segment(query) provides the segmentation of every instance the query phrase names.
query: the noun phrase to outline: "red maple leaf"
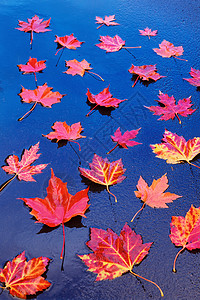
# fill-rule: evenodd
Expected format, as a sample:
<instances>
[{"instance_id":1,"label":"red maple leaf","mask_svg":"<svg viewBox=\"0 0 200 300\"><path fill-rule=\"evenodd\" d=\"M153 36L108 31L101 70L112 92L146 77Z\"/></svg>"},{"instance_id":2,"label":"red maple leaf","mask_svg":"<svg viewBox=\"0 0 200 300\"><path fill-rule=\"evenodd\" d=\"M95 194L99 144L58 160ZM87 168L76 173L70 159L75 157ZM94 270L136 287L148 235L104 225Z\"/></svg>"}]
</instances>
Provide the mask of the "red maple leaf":
<instances>
[{"instance_id":1,"label":"red maple leaf","mask_svg":"<svg viewBox=\"0 0 200 300\"><path fill-rule=\"evenodd\" d=\"M125 49L132 48L141 48L141 46L133 47L124 47L125 43L125 41L121 39L122 38L117 35L116 34L113 38L107 35L108 36L100 36L100 39L101 43L95 45L98 47L104 50L106 50L106 52L114 52L118 51L123 48Z\"/></svg>"},{"instance_id":2,"label":"red maple leaf","mask_svg":"<svg viewBox=\"0 0 200 300\"><path fill-rule=\"evenodd\" d=\"M27 19L28 21L28 23L23 21L18 20L19 24L17 25L22 26L14 29L17 29L21 31L27 32L31 32L31 37L30 44L32 44L33 38L33 32L39 33L42 32L50 31L50 29L45 28L48 27L50 23L51 17L49 20L43 21L43 19L38 19L40 18L36 15L31 19Z\"/></svg>"},{"instance_id":3,"label":"red maple leaf","mask_svg":"<svg viewBox=\"0 0 200 300\"><path fill-rule=\"evenodd\" d=\"M14 155L10 155L6 160L7 165L9 166L3 166L2 169L9 174L15 174L11 179L1 186L0 191L2 191L7 185L10 182L16 177L20 180L29 181L35 181L35 179L31 176L40 173L47 165L48 164L43 164L32 166L31 165L35 160L39 158L41 154L37 153L39 149L39 142L33 146L31 146L29 150L25 149L20 162L18 156Z\"/></svg>"},{"instance_id":4,"label":"red maple leaf","mask_svg":"<svg viewBox=\"0 0 200 300\"><path fill-rule=\"evenodd\" d=\"M143 30L139 30L140 34L140 35L147 36L148 36L149 40L150 38L150 36L156 36L158 31L157 30L153 30L153 31L147 27Z\"/></svg>"},{"instance_id":5,"label":"red maple leaf","mask_svg":"<svg viewBox=\"0 0 200 300\"><path fill-rule=\"evenodd\" d=\"M57 55L57 54L60 50L65 48L70 49L74 49L75 51L77 47L80 47L83 42L78 41L74 36L73 33L72 34L68 36L69 35L66 35L62 37L60 37L56 35L56 40L53 42L55 42L62 46L63 47L59 48L55 55Z\"/></svg>"},{"instance_id":6,"label":"red maple leaf","mask_svg":"<svg viewBox=\"0 0 200 300\"><path fill-rule=\"evenodd\" d=\"M182 78L187 81L192 85L198 87L200 87L200 70L195 69L191 67L190 76L191 74L192 78Z\"/></svg>"},{"instance_id":7,"label":"red maple leaf","mask_svg":"<svg viewBox=\"0 0 200 300\"><path fill-rule=\"evenodd\" d=\"M109 86L99 93L95 95L91 94L91 93L88 88L88 90L86 94L88 98L88 99L92 104L96 104L95 105L86 116L89 116L90 112L94 110L97 106L112 107L118 107L120 103L128 99L121 100L116 98L113 98L112 94L109 91Z\"/></svg>"},{"instance_id":8,"label":"red maple leaf","mask_svg":"<svg viewBox=\"0 0 200 300\"><path fill-rule=\"evenodd\" d=\"M159 47L161 48L154 48L153 50L159 55L166 58L174 57L181 60L185 60L186 59L181 59L176 56L181 56L183 54L183 50L184 51L182 46L175 47L171 42L165 40L164 39L160 45L159 43Z\"/></svg>"},{"instance_id":9,"label":"red maple leaf","mask_svg":"<svg viewBox=\"0 0 200 300\"><path fill-rule=\"evenodd\" d=\"M114 196L115 200L116 203L118 201L117 200L116 196L109 191L109 186L115 184L120 183L127 177L123 176L123 175L126 170L127 169L123 169L123 167L122 160L120 159L116 161L114 161L110 163L108 159L106 158L104 159L96 154L94 154L93 161L89 165L91 170L79 167L79 172L80 170L81 175L98 184L104 185L109 193Z\"/></svg>"},{"instance_id":10,"label":"red maple leaf","mask_svg":"<svg viewBox=\"0 0 200 300\"><path fill-rule=\"evenodd\" d=\"M196 249L200 249L200 207L196 208L192 205L188 212L186 214L185 218L181 216L172 216L172 220L170 225L171 227L171 233L169 236L172 242L173 243L178 247L182 247L178 253L177 254L174 261L173 267L173 271L176 272L175 264L177 259L177 258L182 251L186 249L190 251Z\"/></svg>"},{"instance_id":11,"label":"red maple leaf","mask_svg":"<svg viewBox=\"0 0 200 300\"><path fill-rule=\"evenodd\" d=\"M154 284L159 290L163 297L163 292L157 284L133 272L132 270L134 266L140 264L142 260L146 257L152 244L153 243L149 243L143 244L141 235L137 235L127 224L125 224L119 236L109 228L106 230L95 228L91 228L91 235L90 239L86 244L93 252L89 254L83 255L78 255L82 260L88 267L88 271L96 273L97 275L96 281L99 281L109 279L113 279L118 277L125 273L129 272L135 276L141 278L150 282Z\"/></svg>"},{"instance_id":12,"label":"red maple leaf","mask_svg":"<svg viewBox=\"0 0 200 300\"><path fill-rule=\"evenodd\" d=\"M62 224L63 232L63 245L60 258L63 259L63 253L65 245L65 236L64 223L68 222L71 218L79 215L85 217L84 213L85 213L89 206L88 201L89 201L88 194L88 188L77 192L74 196L69 193L67 187L67 183L62 182L62 180L56 177L52 169L51 170L51 177L49 181L49 185L47 188L47 196L43 199L37 197L35 198L18 198L24 201L26 205L27 205L32 209L30 213L32 215L37 219L36 223L41 223L45 224L50 227L56 227Z\"/></svg>"},{"instance_id":13,"label":"red maple leaf","mask_svg":"<svg viewBox=\"0 0 200 300\"><path fill-rule=\"evenodd\" d=\"M17 297L25 300L27 295L34 295L38 292L48 288L52 284L43 278L45 277L40 276L46 271L46 267L51 259L44 257L33 258L26 262L25 251L23 251L20 255L16 256L12 261L8 261L3 269L0 269L0 282L4 283L6 286L1 288L5 289L9 289L10 294L15 297Z\"/></svg>"},{"instance_id":14,"label":"red maple leaf","mask_svg":"<svg viewBox=\"0 0 200 300\"><path fill-rule=\"evenodd\" d=\"M46 135L42 135L44 136L51 140L57 139L57 142L61 140L65 140L76 143L79 145L79 151L81 151L80 143L73 141L81 138L85 138L85 136L80 135L81 131L83 131L83 129L80 122L72 124L71 126L67 125L66 122L55 122L51 129L55 130Z\"/></svg>"},{"instance_id":15,"label":"red maple leaf","mask_svg":"<svg viewBox=\"0 0 200 300\"><path fill-rule=\"evenodd\" d=\"M105 16L105 18L104 19L100 17L96 16L96 24L102 24L96 28L98 29L102 26L104 25L108 26L113 25L111 26L117 25L121 25L115 22L113 22L115 19L115 15L111 15L109 16Z\"/></svg>"},{"instance_id":16,"label":"red maple leaf","mask_svg":"<svg viewBox=\"0 0 200 300\"><path fill-rule=\"evenodd\" d=\"M154 112L154 115L163 115L157 120L165 120L174 119L175 115L178 119L181 125L181 121L178 115L179 114L184 117L188 117L187 116L192 114L196 109L191 109L192 104L190 98L191 100L191 96L187 98L183 98L183 99L178 101L177 105L176 105L174 96L169 97L167 94L163 94L160 90L158 98L161 99L157 101L162 105L160 106L149 106L151 107L144 106L147 108L151 111Z\"/></svg>"},{"instance_id":17,"label":"red maple leaf","mask_svg":"<svg viewBox=\"0 0 200 300\"><path fill-rule=\"evenodd\" d=\"M114 148L110 150L110 151L106 153L109 154L118 146L120 146L126 149L128 149L128 147L132 147L139 144L142 144L132 140L133 139L137 136L138 133L141 128L140 128L136 130L127 131L122 135L120 128L120 127L115 131L114 136L111 136L112 140L117 143Z\"/></svg>"},{"instance_id":18,"label":"red maple leaf","mask_svg":"<svg viewBox=\"0 0 200 300\"><path fill-rule=\"evenodd\" d=\"M169 187L168 183L168 179L165 173L162 177L156 180L154 179L152 184L149 187L148 185L144 179L140 176L137 186L138 191L134 191L134 192L137 198L139 198L144 202L143 205L134 216L131 221L132 222L140 211L147 205L153 208L168 208L167 204L165 203L170 203L177 199L178 198L183 197L169 192L164 193L165 190Z\"/></svg>"},{"instance_id":19,"label":"red maple leaf","mask_svg":"<svg viewBox=\"0 0 200 300\"><path fill-rule=\"evenodd\" d=\"M135 81L132 87L134 87L138 80L138 79L145 80L149 81L149 79L156 81L161 78L166 77L164 76L163 76L158 73L157 74L156 64L154 65L148 65L136 66L132 64L131 68L128 70L131 74L138 75L138 76Z\"/></svg>"},{"instance_id":20,"label":"red maple leaf","mask_svg":"<svg viewBox=\"0 0 200 300\"><path fill-rule=\"evenodd\" d=\"M44 69L46 68L45 61L46 63L46 60L42 61L37 61L37 58L32 58L30 57L28 62L24 65L22 64L18 65L19 70L23 72L23 74L25 74L34 73L35 79L35 80L37 83L36 72L40 72Z\"/></svg>"},{"instance_id":21,"label":"red maple leaf","mask_svg":"<svg viewBox=\"0 0 200 300\"><path fill-rule=\"evenodd\" d=\"M22 117L17 120L19 121L23 120L25 116L29 114L33 111L37 104L38 103L40 103L42 106L51 108L51 105L57 103L59 103L61 98L65 96L66 95L63 95L58 92L52 92L52 87L48 87L46 83L42 86L38 86L37 89L33 90L26 89L22 87L22 89L21 93L19 93L20 98L21 96L21 101L26 103L30 103L35 102L31 109Z\"/></svg>"},{"instance_id":22,"label":"red maple leaf","mask_svg":"<svg viewBox=\"0 0 200 300\"><path fill-rule=\"evenodd\" d=\"M68 70L62 73L65 73L73 75L71 76L78 75L82 76L86 73L85 72L93 74L97 76L103 81L104 81L101 76L93 72L89 71L89 70L93 69L90 67L90 63L88 63L85 59L80 62L79 62L75 59L73 60L65 61L66 63L66 67L68 67Z\"/></svg>"}]
</instances>

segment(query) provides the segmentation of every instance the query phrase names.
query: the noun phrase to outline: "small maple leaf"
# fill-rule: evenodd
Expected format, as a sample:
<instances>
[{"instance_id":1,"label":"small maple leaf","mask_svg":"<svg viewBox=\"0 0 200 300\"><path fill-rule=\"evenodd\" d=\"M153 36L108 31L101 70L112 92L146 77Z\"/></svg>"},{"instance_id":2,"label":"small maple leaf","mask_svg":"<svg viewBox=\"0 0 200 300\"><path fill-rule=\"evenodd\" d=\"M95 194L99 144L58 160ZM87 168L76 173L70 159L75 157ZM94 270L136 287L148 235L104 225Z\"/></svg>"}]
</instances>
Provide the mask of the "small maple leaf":
<instances>
[{"instance_id":1,"label":"small maple leaf","mask_svg":"<svg viewBox=\"0 0 200 300\"><path fill-rule=\"evenodd\" d=\"M145 207L145 204L153 208L167 208L169 207L165 204L167 203L171 203L178 198L183 197L178 195L167 192L165 194L164 191L169 187L168 183L168 179L165 173L162 177L156 180L154 179L152 184L149 187L148 185L144 179L140 176L137 186L138 191L134 191L134 192L137 198L142 198L140 199L144 202L142 207L134 216L131 221L132 222L135 218L138 213Z\"/></svg>"},{"instance_id":2,"label":"small maple leaf","mask_svg":"<svg viewBox=\"0 0 200 300\"><path fill-rule=\"evenodd\" d=\"M112 94L109 91L109 86L106 88L102 91L96 95L91 94L91 93L88 88L88 90L86 94L88 98L88 99L92 104L96 104L95 105L86 116L89 116L90 112L94 110L97 106L112 107L118 107L119 103L123 102L124 101L128 99L121 100L116 98L113 98Z\"/></svg>"},{"instance_id":3,"label":"small maple leaf","mask_svg":"<svg viewBox=\"0 0 200 300\"><path fill-rule=\"evenodd\" d=\"M10 155L6 160L7 165L9 166L3 166L2 169L9 174L15 174L11 179L1 186L0 191L2 191L5 187L10 182L16 177L21 181L21 180L28 181L35 181L35 179L31 176L33 175L41 173L41 171L45 168L46 168L47 164L43 164L32 166L31 165L35 160L39 158L41 154L37 153L39 149L39 142L33 146L31 146L29 150L25 149L20 162L18 156L14 155Z\"/></svg>"},{"instance_id":4,"label":"small maple leaf","mask_svg":"<svg viewBox=\"0 0 200 300\"><path fill-rule=\"evenodd\" d=\"M133 275L137 277L141 278L150 282L157 286L157 287L163 297L163 293L159 286L153 282L133 272L132 270L134 266L140 264L142 260L146 257L152 244L153 243L147 243L143 244L141 235L137 235L126 223L121 231L119 236L109 228L106 230L95 228L91 228L91 235L90 240L85 244L94 252L89 254L83 255L77 255L88 267L88 271L96 273L97 275L96 281L99 281L109 279L111 280L120 276L124 273L129 272Z\"/></svg>"},{"instance_id":5,"label":"small maple leaf","mask_svg":"<svg viewBox=\"0 0 200 300\"><path fill-rule=\"evenodd\" d=\"M33 38L33 32L39 33L42 32L50 31L50 29L45 28L48 27L50 23L51 18L45 21L42 20L44 19L38 19L40 18L36 15L31 19L27 19L28 21L28 23L23 21L18 20L19 24L17 25L22 26L14 29L17 29L21 31L27 32L31 32L31 37L30 44L32 44Z\"/></svg>"},{"instance_id":6,"label":"small maple leaf","mask_svg":"<svg viewBox=\"0 0 200 300\"><path fill-rule=\"evenodd\" d=\"M52 284L43 278L45 277L40 276L46 271L46 267L49 263L50 259L46 257L33 258L26 262L25 251L23 251L20 255L16 256L12 261L8 261L3 269L0 269L0 282L4 283L6 286L1 288L5 289L9 289L10 294L15 297L21 298L25 300L27 295L34 295L38 292L46 289Z\"/></svg>"},{"instance_id":7,"label":"small maple leaf","mask_svg":"<svg viewBox=\"0 0 200 300\"><path fill-rule=\"evenodd\" d=\"M154 115L163 115L157 120L165 120L174 119L175 115L178 119L181 125L181 121L178 115L179 114L182 116L187 117L187 116L192 114L196 109L191 109L192 104L190 98L191 100L191 96L178 101L177 105L175 104L176 100L175 100L174 96L169 97L168 95L161 92L159 92L159 98L158 102L161 103L161 106L153 106L149 107L145 106L147 108L151 111L154 112Z\"/></svg>"},{"instance_id":8,"label":"small maple leaf","mask_svg":"<svg viewBox=\"0 0 200 300\"><path fill-rule=\"evenodd\" d=\"M106 153L109 154L118 146L120 146L126 149L128 149L128 147L132 147L139 144L142 144L132 140L133 139L137 136L138 133L141 128L140 128L136 130L127 131L122 135L120 128L120 127L115 131L114 136L111 136L112 140L117 143L114 148L110 150L110 151Z\"/></svg>"},{"instance_id":9,"label":"small maple leaf","mask_svg":"<svg viewBox=\"0 0 200 300\"><path fill-rule=\"evenodd\" d=\"M138 76L135 81L133 85L131 86L133 87L135 86L138 80L139 79L149 81L149 79L156 81L161 78L166 77L164 76L163 76L158 73L157 72L156 64L154 65L148 65L136 66L132 64L131 68L128 70L131 74L135 75L139 75Z\"/></svg>"},{"instance_id":10,"label":"small maple leaf","mask_svg":"<svg viewBox=\"0 0 200 300\"><path fill-rule=\"evenodd\" d=\"M185 60L186 59L181 59L176 56L181 56L183 54L183 50L184 51L182 46L175 47L171 42L165 40L164 39L160 45L159 43L159 47L161 48L154 48L153 50L159 55L163 57L168 58L173 57L181 60Z\"/></svg>"},{"instance_id":11,"label":"small maple leaf","mask_svg":"<svg viewBox=\"0 0 200 300\"><path fill-rule=\"evenodd\" d=\"M79 144L80 143L73 141L81 138L85 138L85 136L80 135L81 131L83 131L83 129L80 122L72 124L71 126L67 125L66 122L55 122L51 129L55 130L46 135L42 135L44 136L51 140L57 139L57 142L61 140L65 140L76 143L79 145L79 151L81 151L81 147L80 146Z\"/></svg>"},{"instance_id":12,"label":"small maple leaf","mask_svg":"<svg viewBox=\"0 0 200 300\"><path fill-rule=\"evenodd\" d=\"M123 167L122 160L120 159L116 161L114 161L110 163L108 159L106 158L104 159L96 154L94 154L93 161L89 165L91 170L79 167L79 172L80 170L81 175L98 184L104 185L109 193L114 196L115 200L116 203L118 201L117 200L116 196L109 191L109 186L115 184L120 183L127 177L123 176L123 175L126 170L127 169L123 169Z\"/></svg>"},{"instance_id":13,"label":"small maple leaf","mask_svg":"<svg viewBox=\"0 0 200 300\"><path fill-rule=\"evenodd\" d=\"M66 67L68 67L68 70L62 73L65 73L73 75L71 76L78 75L82 76L86 73L85 72L93 74L97 76L103 81L105 80L99 75L93 72L89 71L89 70L93 69L90 67L90 63L88 63L85 59L80 62L79 62L75 59L73 60L65 61L66 63Z\"/></svg>"},{"instance_id":14,"label":"small maple leaf","mask_svg":"<svg viewBox=\"0 0 200 300\"><path fill-rule=\"evenodd\" d=\"M63 47L59 48L55 55L57 55L57 54L60 50L65 48L70 49L76 50L77 47L81 47L81 44L85 42L80 42L79 40L74 37L73 33L70 35L66 35L62 37L60 37L56 35L55 34L56 40L53 42L55 42L62 46Z\"/></svg>"},{"instance_id":15,"label":"small maple leaf","mask_svg":"<svg viewBox=\"0 0 200 300\"><path fill-rule=\"evenodd\" d=\"M66 95L63 95L58 92L52 92L52 87L48 87L46 83L42 86L38 86L37 89L33 90L25 89L23 86L21 93L19 93L20 98L21 96L21 101L26 103L30 103L35 102L31 109L22 117L18 119L18 121L22 121L26 115L30 114L35 108L38 102L39 103L42 105L42 106L51 108L52 104L59 103L61 98L65 96Z\"/></svg>"},{"instance_id":16,"label":"small maple leaf","mask_svg":"<svg viewBox=\"0 0 200 300\"><path fill-rule=\"evenodd\" d=\"M195 69L191 67L190 76L191 74L192 78L182 78L187 81L192 85L198 87L200 87L200 70Z\"/></svg>"},{"instance_id":17,"label":"small maple leaf","mask_svg":"<svg viewBox=\"0 0 200 300\"><path fill-rule=\"evenodd\" d=\"M147 27L143 30L139 30L140 34L140 35L147 36L148 36L149 40L150 38L150 36L156 36L158 31L159 30L153 30L153 31Z\"/></svg>"},{"instance_id":18,"label":"small maple leaf","mask_svg":"<svg viewBox=\"0 0 200 300\"><path fill-rule=\"evenodd\" d=\"M124 47L125 43L125 41L121 39L122 38L117 35L116 34L113 38L107 35L108 36L100 36L100 39L99 39L101 43L95 45L98 47L104 50L106 50L106 52L114 52L118 51L123 48L125 49L132 48L141 48L141 46L133 47Z\"/></svg>"},{"instance_id":19,"label":"small maple leaf","mask_svg":"<svg viewBox=\"0 0 200 300\"><path fill-rule=\"evenodd\" d=\"M200 249L200 236L199 232L200 224L200 207L196 208L192 205L188 212L186 214L185 218L181 216L172 216L172 220L170 225L171 227L171 233L169 236L172 242L173 243L178 247L183 246L177 254L174 261L173 267L173 271L176 272L175 264L177 259L177 258L182 251L186 249L190 251L196 249Z\"/></svg>"},{"instance_id":20,"label":"small maple leaf","mask_svg":"<svg viewBox=\"0 0 200 300\"><path fill-rule=\"evenodd\" d=\"M111 26L119 25L121 25L115 22L113 22L115 19L115 15L111 15L109 16L105 16L105 18L104 19L100 17L96 16L96 24L102 24L96 28L99 29L100 27L104 25L108 26L113 25Z\"/></svg>"},{"instance_id":21,"label":"small maple leaf","mask_svg":"<svg viewBox=\"0 0 200 300\"><path fill-rule=\"evenodd\" d=\"M200 137L194 137L193 139L189 139L186 143L186 141L183 136L179 136L175 133L173 133L167 130L165 130L164 136L161 144L157 144L151 145L150 146L155 154L157 154L156 157L163 159L165 159L167 163L172 164L176 164L185 161L189 164L197 167L200 168L194 164L190 162L194 157L200 153Z\"/></svg>"},{"instance_id":22,"label":"small maple leaf","mask_svg":"<svg viewBox=\"0 0 200 300\"><path fill-rule=\"evenodd\" d=\"M18 198L26 202L24 203L33 209L30 213L32 215L37 219L36 223L41 223L45 224L50 227L54 227L58 226L62 224L63 232L63 245L60 258L63 259L63 253L65 245L65 238L64 223L68 222L71 218L79 215L85 217L84 213L85 213L89 206L88 201L89 201L88 194L88 188L77 192L74 196L68 193L67 183L63 183L61 179L57 178L54 174L53 170L51 168L51 177L49 181L49 185L47 188L47 196L43 199L37 197L35 198Z\"/></svg>"},{"instance_id":23,"label":"small maple leaf","mask_svg":"<svg viewBox=\"0 0 200 300\"><path fill-rule=\"evenodd\" d=\"M28 62L24 65L23 64L17 65L20 71L22 71L24 75L25 74L34 73L35 79L35 80L37 83L36 72L40 72L44 69L46 68L46 63L45 65L46 60L41 61L37 61L37 58L32 58L30 57Z\"/></svg>"}]
</instances>

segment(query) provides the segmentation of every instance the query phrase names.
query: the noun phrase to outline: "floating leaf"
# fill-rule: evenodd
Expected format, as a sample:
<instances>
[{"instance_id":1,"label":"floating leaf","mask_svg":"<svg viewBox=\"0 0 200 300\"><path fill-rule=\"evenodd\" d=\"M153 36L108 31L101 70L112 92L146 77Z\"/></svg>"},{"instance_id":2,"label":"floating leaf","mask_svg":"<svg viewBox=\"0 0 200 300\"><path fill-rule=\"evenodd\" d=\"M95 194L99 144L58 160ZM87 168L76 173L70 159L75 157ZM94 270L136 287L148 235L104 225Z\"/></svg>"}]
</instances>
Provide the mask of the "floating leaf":
<instances>
[{"instance_id":1,"label":"floating leaf","mask_svg":"<svg viewBox=\"0 0 200 300\"><path fill-rule=\"evenodd\" d=\"M158 31L157 30L153 30L153 31L147 27L143 30L139 30L140 34L140 35L147 36L148 36L149 40L150 38L150 36L156 36Z\"/></svg>"},{"instance_id":2,"label":"floating leaf","mask_svg":"<svg viewBox=\"0 0 200 300\"><path fill-rule=\"evenodd\" d=\"M164 39L160 45L159 43L159 47L161 48L154 48L153 50L159 55L165 58L168 58L173 57L178 59L187 61L187 60L179 58L176 56L181 56L183 54L183 50L184 51L182 46L175 47L171 42L165 40Z\"/></svg>"},{"instance_id":3,"label":"floating leaf","mask_svg":"<svg viewBox=\"0 0 200 300\"><path fill-rule=\"evenodd\" d=\"M19 70L23 72L23 74L26 74L33 73L35 77L35 80L37 83L36 72L41 72L44 68L45 70L46 66L45 64L46 60L42 61L37 61L37 58L32 58L30 57L28 62L24 65L22 64L18 65Z\"/></svg>"},{"instance_id":4,"label":"floating leaf","mask_svg":"<svg viewBox=\"0 0 200 300\"><path fill-rule=\"evenodd\" d=\"M141 48L141 46L133 47L125 47L125 41L121 39L118 35L115 35L113 38L107 35L108 36L100 36L100 39L101 43L95 45L98 47L104 50L106 50L106 52L114 52L118 51L123 48L125 49L132 48Z\"/></svg>"},{"instance_id":5,"label":"floating leaf","mask_svg":"<svg viewBox=\"0 0 200 300\"><path fill-rule=\"evenodd\" d=\"M96 28L98 29L102 26L104 25L109 26L121 25L115 22L113 22L115 19L115 15L111 15L109 16L105 16L105 18L104 19L100 17L96 16L96 23L98 24L102 24Z\"/></svg>"},{"instance_id":6,"label":"floating leaf","mask_svg":"<svg viewBox=\"0 0 200 300\"><path fill-rule=\"evenodd\" d=\"M187 81L192 85L198 87L200 87L200 70L195 69L191 67L190 76L191 74L192 78L188 78L188 79L186 78L182 78Z\"/></svg>"},{"instance_id":7,"label":"floating leaf","mask_svg":"<svg viewBox=\"0 0 200 300\"><path fill-rule=\"evenodd\" d=\"M60 37L56 35L56 40L53 42L55 42L62 46L63 47L59 48L55 55L57 55L57 54L60 50L65 48L70 49L76 50L77 47L81 47L81 45L83 42L78 41L77 38L74 37L73 32L70 36L66 35L62 37Z\"/></svg>"}]
</instances>

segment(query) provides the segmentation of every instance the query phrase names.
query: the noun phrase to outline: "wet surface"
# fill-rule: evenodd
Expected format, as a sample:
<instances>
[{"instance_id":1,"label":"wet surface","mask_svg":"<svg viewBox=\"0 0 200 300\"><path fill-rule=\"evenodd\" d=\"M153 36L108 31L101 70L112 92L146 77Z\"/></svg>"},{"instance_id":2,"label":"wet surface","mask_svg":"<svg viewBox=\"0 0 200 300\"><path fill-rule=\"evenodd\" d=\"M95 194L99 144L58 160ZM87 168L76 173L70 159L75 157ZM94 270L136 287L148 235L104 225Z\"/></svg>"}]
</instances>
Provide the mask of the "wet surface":
<instances>
[{"instance_id":1,"label":"wet surface","mask_svg":"<svg viewBox=\"0 0 200 300\"><path fill-rule=\"evenodd\" d=\"M199 207L200 194L199 190L200 174L198 169L185 164L169 165L163 160L156 158L149 145L161 142L165 128L182 136L187 140L200 135L199 124L199 91L182 78L189 78L190 67L200 69L200 29L199 25L200 1L173 1L147 0L84 1L80 0L68 1L22 1L2 0L0 6L1 54L0 99L0 137L1 143L0 164L4 165L5 158L12 154L21 155L23 149L40 142L40 157L37 163L50 163L41 174L35 175L36 183L15 180L4 189L0 196L1 205L0 214L0 267L25 249L27 258L46 256L52 259L46 274L47 278L52 284L50 289L38 295L37 299L100 299L160 299L159 290L151 284L127 274L111 281L94 282L97 275L90 272L77 255L90 253L85 243L89 240L89 227L95 227L105 229L110 228L119 234L126 221L142 237L144 242L154 242L148 255L133 271L160 284L166 299L200 299L199 274L199 251L185 251L178 257L176 275L172 271L173 260L179 249L172 244L169 238L171 215L185 215L191 205ZM60 253L62 246L62 226L52 229L35 222L29 214L29 210L18 197L45 197L51 168L57 177L68 183L69 194L74 194L78 191L87 187L87 182L79 175L78 166L87 168L95 152L105 158L107 153L114 145L110 137L119 126L123 131L141 128L136 140L143 144L127 149L117 148L107 157L112 161L122 158L127 178L121 183L109 188L118 197L118 203L100 186L92 184L89 193L90 207L86 214L87 219L78 217L65 224L66 236L65 258L62 272L61 267ZM22 86L28 89L35 89L34 75L23 75L18 70L17 65L26 63L30 56L46 62L47 67L42 73L37 75L39 86L46 82L53 90L67 95L50 109L38 105L29 117L20 122L16 120L29 110L31 105L21 103L18 95ZM130 220L141 206L140 200L135 197L134 193L140 175L149 183L167 173L170 186L168 191L183 196L169 205L169 209L153 209L147 206L132 224ZM181 117L182 125L177 120L161 121L143 106L157 105L159 90L180 99L192 96L191 100L197 110L194 114L186 118ZM80 154L77 145L68 143L61 148L41 135L50 133L54 121L65 121L70 125L80 121L84 129L83 134L88 138L80 140L81 150ZM95 95L109 85L111 93L117 98L129 100L120 104L116 110L97 109L87 118L90 107L87 102L87 87ZM146 85L138 81L133 89L131 75L128 71L132 65L157 64L158 73L167 77ZM18 19L24 21L28 18L32 18L35 14L47 21L51 16L50 32L34 34L33 46L30 50L30 34L15 30L18 25ZM114 53L108 53L94 46L98 41L100 35L109 35L113 37L116 33L126 41L126 46L142 46L142 49L132 49L129 53L123 49ZM63 74L66 70L65 61L75 58L79 61L85 59L90 63L93 70L104 78L105 82L100 81L86 73L83 77ZM153 50L164 38L177 46L183 46L186 62L159 57ZM62 36L72 34L85 43L75 51L65 49L57 67L55 35ZM95 16L102 16L116 14L116 21L122 25L96 29ZM147 27L158 30L158 35L149 39L140 35L138 30ZM11 177L1 169L0 174L1 184ZM0 299L11 299L5 290ZM199 157L195 163L199 165Z\"/></svg>"}]
</instances>

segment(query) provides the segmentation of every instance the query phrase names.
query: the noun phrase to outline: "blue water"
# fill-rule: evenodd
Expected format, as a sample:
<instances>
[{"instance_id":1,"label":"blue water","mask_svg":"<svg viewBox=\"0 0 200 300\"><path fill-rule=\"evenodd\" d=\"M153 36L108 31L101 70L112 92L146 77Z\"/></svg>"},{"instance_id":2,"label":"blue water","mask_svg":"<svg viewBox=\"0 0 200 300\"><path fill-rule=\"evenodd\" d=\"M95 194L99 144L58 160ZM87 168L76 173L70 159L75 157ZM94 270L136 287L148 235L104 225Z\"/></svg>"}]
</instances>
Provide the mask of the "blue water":
<instances>
[{"instance_id":1,"label":"blue water","mask_svg":"<svg viewBox=\"0 0 200 300\"><path fill-rule=\"evenodd\" d=\"M165 299L200 299L199 274L199 251L184 251L179 257L176 264L177 274L172 273L173 260L179 249L172 244L169 237L171 216L176 215L185 216L191 205L199 207L199 170L186 164L170 165L163 160L156 158L149 145L161 142L165 128L182 136L187 140L200 135L199 124L199 91L182 79L189 77L190 67L200 69L200 29L199 25L200 1L124 0L97 1L76 0L38 1L2 0L0 6L0 20L1 42L0 49L1 63L0 86L0 137L1 143L0 164L5 165L6 156L13 154L20 156L23 150L40 141L40 157L37 163L49 163L48 167L40 174L34 176L36 183L15 180L4 189L0 196L0 267L24 250L28 259L45 255L51 259L46 277L52 284L50 288L37 296L37 299L74 299L78 300L133 299L160 299L159 291L154 285L136 278L128 273L111 281L95 282L96 274L89 272L77 255L90 253L85 243L89 240L89 227L95 227L104 229L111 228L119 234L126 221L142 237L144 242L154 242L147 257L133 271L159 284L165 295ZM107 157L112 161L122 158L127 178L121 183L109 188L118 197L118 204L99 186L93 184L89 192L90 206L85 218L76 218L66 225L66 243L65 258L62 272L61 267L60 253L62 246L62 227L51 230L34 221L29 214L29 210L18 197L45 197L51 168L59 178L68 183L69 193L74 194L87 186L85 182L80 176L78 166L87 168L95 152L105 158L107 153L114 145L110 137L119 126L123 131L141 128L136 140L143 144L127 149L118 148ZM67 95L50 109L37 105L36 109L20 123L16 120L29 110L31 105L20 102L19 94L22 86L28 89L35 89L34 75L23 75L18 69L17 65L26 63L30 56L46 62L47 67L42 73L37 75L39 85L48 84L53 90ZM168 191L182 196L166 209L153 209L147 206L133 223L129 221L142 205L134 194L140 174L149 184L167 172L170 186ZM179 99L190 97L196 112L187 118L181 117L182 125L177 120L161 121L143 106L155 105L160 90ZM41 135L50 133L54 121L65 121L70 125L80 121L84 129L83 134L88 138L80 140L82 150L77 156L78 148L76 144L59 147ZM87 87L95 95L109 85L113 96L120 99L129 99L108 114L106 109L98 109L87 118L90 107L87 103ZM132 88L131 74L127 71L133 65L157 64L158 72L166 77L146 86L140 81ZM35 14L47 21L51 16L50 32L34 34L33 46L30 50L30 34L15 30L18 25L18 20L32 18ZM126 46L142 46L142 48L130 50L131 54L124 50L108 54L94 45L98 43L99 35L108 35L113 36L117 34L126 42ZM90 63L93 70L104 78L105 82L100 81L86 73L83 77L64 74L66 70L65 60L75 59L79 61L85 59ZM184 50L183 56L188 62L158 56L153 50L164 38L177 46L183 46ZM72 34L85 43L75 51L65 49L57 67L55 35L62 36ZM95 17L116 14L116 20L121 26L96 28ZM138 30L147 27L158 30L158 35L149 39L140 35ZM11 177L0 169L0 185ZM7 291L2 291L1 299L11 299Z\"/></svg>"}]
</instances>

